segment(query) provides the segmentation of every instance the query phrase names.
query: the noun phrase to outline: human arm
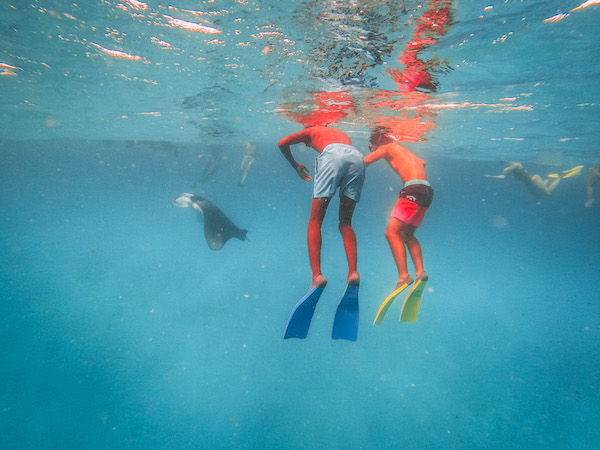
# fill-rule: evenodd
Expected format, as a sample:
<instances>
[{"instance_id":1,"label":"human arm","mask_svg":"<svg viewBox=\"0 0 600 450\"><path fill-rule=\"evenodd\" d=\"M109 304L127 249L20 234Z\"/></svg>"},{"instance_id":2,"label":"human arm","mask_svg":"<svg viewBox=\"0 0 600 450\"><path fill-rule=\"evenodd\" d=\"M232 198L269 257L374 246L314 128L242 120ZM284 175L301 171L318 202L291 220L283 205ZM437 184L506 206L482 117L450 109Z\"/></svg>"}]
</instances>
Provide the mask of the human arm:
<instances>
[{"instance_id":1,"label":"human arm","mask_svg":"<svg viewBox=\"0 0 600 450\"><path fill-rule=\"evenodd\" d=\"M524 170L521 164L516 162L510 162L508 166L507 167L503 169L502 174L498 175L485 175L486 177L491 178L501 179L505 179L507 174L516 170Z\"/></svg>"},{"instance_id":2,"label":"human arm","mask_svg":"<svg viewBox=\"0 0 600 450\"><path fill-rule=\"evenodd\" d=\"M301 143L310 144L310 139L308 134L303 129L303 131L289 135L281 139L278 144L280 150L282 154L294 169L300 178L307 181L312 179L307 168L302 164L298 163L294 158L290 148L291 145Z\"/></svg>"},{"instance_id":3,"label":"human arm","mask_svg":"<svg viewBox=\"0 0 600 450\"><path fill-rule=\"evenodd\" d=\"M368 155L363 158L364 161L367 166L385 157L387 153L385 148L379 147L376 151L372 152Z\"/></svg>"}]
</instances>

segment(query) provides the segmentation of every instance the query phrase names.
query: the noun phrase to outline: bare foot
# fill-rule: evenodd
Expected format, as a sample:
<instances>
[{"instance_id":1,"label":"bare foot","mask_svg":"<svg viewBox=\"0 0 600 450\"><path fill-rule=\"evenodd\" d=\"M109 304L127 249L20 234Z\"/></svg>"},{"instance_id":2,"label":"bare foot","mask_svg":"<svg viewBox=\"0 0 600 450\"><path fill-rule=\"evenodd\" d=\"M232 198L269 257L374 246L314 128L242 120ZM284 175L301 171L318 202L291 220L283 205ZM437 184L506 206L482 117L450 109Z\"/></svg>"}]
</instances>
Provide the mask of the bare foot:
<instances>
[{"instance_id":1,"label":"bare foot","mask_svg":"<svg viewBox=\"0 0 600 450\"><path fill-rule=\"evenodd\" d=\"M360 282L360 277L358 273L359 272L352 272L351 274L350 272L347 278L347 285L354 286L359 286Z\"/></svg>"},{"instance_id":2,"label":"bare foot","mask_svg":"<svg viewBox=\"0 0 600 450\"><path fill-rule=\"evenodd\" d=\"M310 288L315 287L319 288L323 288L327 285L327 281L321 273L320 273L315 277L314 277L312 282Z\"/></svg>"},{"instance_id":3,"label":"bare foot","mask_svg":"<svg viewBox=\"0 0 600 450\"><path fill-rule=\"evenodd\" d=\"M428 275L423 271L417 276L417 280L428 281Z\"/></svg>"},{"instance_id":4,"label":"bare foot","mask_svg":"<svg viewBox=\"0 0 600 450\"><path fill-rule=\"evenodd\" d=\"M405 285L407 286L413 283L414 281L410 275L407 275L406 278L397 282L396 289L398 289L402 286Z\"/></svg>"}]
</instances>

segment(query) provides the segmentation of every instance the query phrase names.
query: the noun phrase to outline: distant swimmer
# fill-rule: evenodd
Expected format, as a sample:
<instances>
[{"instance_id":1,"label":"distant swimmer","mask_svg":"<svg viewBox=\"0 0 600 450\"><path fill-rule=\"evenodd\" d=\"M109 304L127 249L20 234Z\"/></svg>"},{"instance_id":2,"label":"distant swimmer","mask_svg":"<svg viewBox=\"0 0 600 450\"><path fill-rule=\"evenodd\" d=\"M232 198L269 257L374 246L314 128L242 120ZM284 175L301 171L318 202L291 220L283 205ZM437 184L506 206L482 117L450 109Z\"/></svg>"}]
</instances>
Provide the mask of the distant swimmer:
<instances>
[{"instance_id":1,"label":"distant swimmer","mask_svg":"<svg viewBox=\"0 0 600 450\"><path fill-rule=\"evenodd\" d=\"M417 281L407 296L403 305L399 321L406 322L415 322L420 302L428 277L423 268L422 250L419 242L414 235L415 231L421 224L425 214L433 199L433 190L427 180L425 169L426 163L407 149L400 145L388 134L388 129L378 128L372 132L370 149L371 153L363 159L367 166L381 159L385 160L400 177L404 186L392 211L385 234L398 270L398 280L395 289L383 302L374 321L374 325L380 325L392 303L403 290L414 282L408 273L406 252L405 245L408 250L415 267Z\"/></svg>"},{"instance_id":2,"label":"distant swimmer","mask_svg":"<svg viewBox=\"0 0 600 450\"><path fill-rule=\"evenodd\" d=\"M257 145L253 142L245 142L244 145L244 151L241 162L240 169L240 176L239 185L242 186L244 185L250 169L254 166L255 162L256 154L256 149Z\"/></svg>"},{"instance_id":3,"label":"distant swimmer","mask_svg":"<svg viewBox=\"0 0 600 450\"><path fill-rule=\"evenodd\" d=\"M586 190L587 198L585 204L585 208L590 208L595 201L594 196L594 187L596 183L600 180L600 166L596 166L589 169L588 178L586 184Z\"/></svg>"},{"instance_id":4,"label":"distant swimmer","mask_svg":"<svg viewBox=\"0 0 600 450\"><path fill-rule=\"evenodd\" d=\"M203 169L201 175L201 181L208 181L212 178L221 162L224 159L223 154L223 149L222 145L218 144L211 144L209 148L209 152L204 155L203 162L204 162Z\"/></svg>"},{"instance_id":5,"label":"distant swimmer","mask_svg":"<svg viewBox=\"0 0 600 450\"><path fill-rule=\"evenodd\" d=\"M342 236L348 264L347 287L338 307L333 328L332 338L341 339L356 340L358 327L358 288L360 280L357 270L357 245L355 233L352 226L352 217L363 187L365 168L362 154L353 146L349 137L343 131L323 126L313 126L292 134L281 139L278 144L280 151L292 166L302 180L308 181L312 179L307 168L294 159L290 147L296 144L304 144L320 153L315 162L314 189L308 229L308 242L309 258L312 271L312 281L308 293L296 304L288 321L284 338L294 337L301 338L306 337L317 302L327 283L321 272L321 228L327 209L334 194L339 189L340 200L339 215L339 229Z\"/></svg>"},{"instance_id":6,"label":"distant swimmer","mask_svg":"<svg viewBox=\"0 0 600 450\"><path fill-rule=\"evenodd\" d=\"M545 179L542 179L540 175L536 174L532 175L525 170L520 162L509 162L509 164L500 175L485 175L486 177L500 179L505 179L507 174L511 174L526 185L531 193L536 197L543 195L551 196L562 179L571 177L580 174L581 170L583 166L577 166L571 169L564 171L559 174L548 174Z\"/></svg>"}]
</instances>

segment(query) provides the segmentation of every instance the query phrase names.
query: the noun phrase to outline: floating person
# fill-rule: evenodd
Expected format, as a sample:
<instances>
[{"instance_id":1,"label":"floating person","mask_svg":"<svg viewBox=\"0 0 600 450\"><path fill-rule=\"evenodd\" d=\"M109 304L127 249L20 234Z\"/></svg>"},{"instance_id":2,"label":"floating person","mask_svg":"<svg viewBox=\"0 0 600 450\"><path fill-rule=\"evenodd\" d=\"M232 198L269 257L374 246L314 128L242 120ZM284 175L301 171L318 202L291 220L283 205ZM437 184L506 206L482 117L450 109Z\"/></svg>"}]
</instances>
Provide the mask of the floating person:
<instances>
[{"instance_id":1,"label":"floating person","mask_svg":"<svg viewBox=\"0 0 600 450\"><path fill-rule=\"evenodd\" d=\"M356 236L352 226L352 217L363 187L365 167L362 155L352 144L350 139L343 131L323 126L312 126L283 138L278 143L280 151L289 162L301 179L308 181L312 179L307 168L295 160L289 146L302 143L318 152L315 165L313 197L308 228L308 245L309 257L312 273L312 281L308 292L294 307L287 324L284 338L305 338L317 303L327 283L321 272L321 226L332 197L339 188L340 201L339 214L339 229L342 236L348 264L347 286L337 309L333 327L332 339L341 339L356 340L358 328L358 294L360 279L357 269L357 247Z\"/></svg>"},{"instance_id":2,"label":"floating person","mask_svg":"<svg viewBox=\"0 0 600 450\"><path fill-rule=\"evenodd\" d=\"M251 167L255 164L256 150L256 143L252 142L245 142L244 145L244 153L241 162L240 170L241 174L239 182L240 187L244 185L249 171Z\"/></svg>"},{"instance_id":3,"label":"floating person","mask_svg":"<svg viewBox=\"0 0 600 450\"><path fill-rule=\"evenodd\" d=\"M543 195L549 196L553 194L562 179L577 175L580 173L583 166L577 166L571 169L564 171L560 174L548 174L545 179L542 179L540 175L536 174L532 175L525 170L520 162L509 162L500 175L484 175L489 178L505 179L508 174L511 174L520 181L524 183L532 194L536 197Z\"/></svg>"},{"instance_id":4,"label":"floating person","mask_svg":"<svg viewBox=\"0 0 600 450\"><path fill-rule=\"evenodd\" d=\"M420 302L428 277L423 268L422 250L419 242L414 235L415 231L421 224L425 214L433 199L433 190L427 180L425 169L426 163L404 147L400 145L388 134L388 130L380 127L375 129L371 135L370 155L365 156L364 161L367 166L383 158L400 177L404 186L392 211L385 234L398 270L398 280L395 288L381 305L374 321L374 325L380 325L393 302L400 293L414 282L408 272L406 250L407 248L415 267L416 282L404 301L400 317L401 322L416 322Z\"/></svg>"},{"instance_id":5,"label":"floating person","mask_svg":"<svg viewBox=\"0 0 600 450\"><path fill-rule=\"evenodd\" d=\"M246 242L248 240L246 236L247 230L238 228L224 213L213 204L200 196L184 193L173 202L180 207L187 207L191 206L202 215L204 223L204 232L207 244L211 250L220 250L230 238L236 238Z\"/></svg>"},{"instance_id":6,"label":"floating person","mask_svg":"<svg viewBox=\"0 0 600 450\"><path fill-rule=\"evenodd\" d=\"M596 183L600 180L600 166L590 167L588 177L586 184L586 190L587 198L585 204L585 208L590 208L595 201L594 196L594 187Z\"/></svg>"},{"instance_id":7,"label":"floating person","mask_svg":"<svg viewBox=\"0 0 600 450\"><path fill-rule=\"evenodd\" d=\"M204 163L203 168L201 175L202 181L206 181L210 179L215 173L219 165L223 159L223 147L219 144L211 144L209 148L209 152L205 155L203 159Z\"/></svg>"}]
</instances>

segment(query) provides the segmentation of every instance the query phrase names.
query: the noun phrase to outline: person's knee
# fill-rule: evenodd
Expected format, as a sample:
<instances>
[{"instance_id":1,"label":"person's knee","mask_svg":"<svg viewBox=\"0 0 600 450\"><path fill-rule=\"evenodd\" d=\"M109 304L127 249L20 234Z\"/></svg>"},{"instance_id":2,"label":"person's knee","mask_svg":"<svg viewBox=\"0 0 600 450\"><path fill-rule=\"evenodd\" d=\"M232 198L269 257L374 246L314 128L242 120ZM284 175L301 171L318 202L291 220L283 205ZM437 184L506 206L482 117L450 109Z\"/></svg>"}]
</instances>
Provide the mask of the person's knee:
<instances>
[{"instance_id":1,"label":"person's knee","mask_svg":"<svg viewBox=\"0 0 600 450\"><path fill-rule=\"evenodd\" d=\"M401 234L398 229L394 227L389 226L386 228L385 235L386 239L390 242L396 240L401 240Z\"/></svg>"},{"instance_id":2,"label":"person's knee","mask_svg":"<svg viewBox=\"0 0 600 450\"><path fill-rule=\"evenodd\" d=\"M314 227L321 228L323 220L321 218L317 217L313 217L311 216L308 223L309 227Z\"/></svg>"},{"instance_id":3,"label":"person's knee","mask_svg":"<svg viewBox=\"0 0 600 450\"><path fill-rule=\"evenodd\" d=\"M344 232L349 230L353 230L351 221L344 221L340 220L338 223L338 228L340 232L340 233L344 234Z\"/></svg>"},{"instance_id":4,"label":"person's knee","mask_svg":"<svg viewBox=\"0 0 600 450\"><path fill-rule=\"evenodd\" d=\"M419 245L418 241L414 235L412 234L409 235L404 237L403 240L408 247L414 246L415 245Z\"/></svg>"},{"instance_id":5,"label":"person's knee","mask_svg":"<svg viewBox=\"0 0 600 450\"><path fill-rule=\"evenodd\" d=\"M415 239L414 235L414 231L413 229L404 227L399 230L399 233L404 242L416 240Z\"/></svg>"},{"instance_id":6,"label":"person's knee","mask_svg":"<svg viewBox=\"0 0 600 450\"><path fill-rule=\"evenodd\" d=\"M414 238L414 230L409 226L403 223L399 225L397 224L389 224L386 230L385 235L388 240L393 239L399 239L403 241L409 240Z\"/></svg>"}]
</instances>

